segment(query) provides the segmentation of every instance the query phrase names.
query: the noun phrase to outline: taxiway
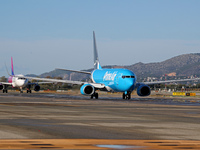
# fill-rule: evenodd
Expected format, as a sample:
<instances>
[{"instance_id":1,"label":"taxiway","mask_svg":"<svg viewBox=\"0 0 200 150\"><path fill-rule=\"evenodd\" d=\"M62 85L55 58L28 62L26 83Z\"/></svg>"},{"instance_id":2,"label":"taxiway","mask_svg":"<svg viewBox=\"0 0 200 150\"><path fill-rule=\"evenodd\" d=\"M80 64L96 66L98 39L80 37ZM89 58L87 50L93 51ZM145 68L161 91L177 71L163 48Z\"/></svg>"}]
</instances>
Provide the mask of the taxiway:
<instances>
[{"instance_id":1,"label":"taxiway","mask_svg":"<svg viewBox=\"0 0 200 150\"><path fill-rule=\"evenodd\" d=\"M144 98L133 98L130 100L122 100L118 98L111 97L94 100L85 97L56 94L25 94L27 93L21 94L12 93L8 94L0 94L0 139L75 139L97 139L104 140L108 139L125 140L193 140L200 141L200 110L199 99L181 98L175 98L171 97L167 98L159 97L154 98L150 97Z\"/></svg>"}]
</instances>

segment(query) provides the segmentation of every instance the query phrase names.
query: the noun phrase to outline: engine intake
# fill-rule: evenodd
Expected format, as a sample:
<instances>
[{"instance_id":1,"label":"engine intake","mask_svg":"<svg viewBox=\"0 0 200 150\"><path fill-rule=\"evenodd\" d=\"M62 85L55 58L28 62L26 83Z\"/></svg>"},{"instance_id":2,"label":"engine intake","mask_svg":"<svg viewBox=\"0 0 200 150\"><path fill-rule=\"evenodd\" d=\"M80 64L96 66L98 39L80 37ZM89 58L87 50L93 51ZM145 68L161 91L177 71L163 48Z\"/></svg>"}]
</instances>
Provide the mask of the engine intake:
<instances>
[{"instance_id":1,"label":"engine intake","mask_svg":"<svg viewBox=\"0 0 200 150\"><path fill-rule=\"evenodd\" d=\"M81 86L80 90L81 94L86 95L90 95L94 94L95 90L94 86L93 86L89 84L85 84Z\"/></svg>"},{"instance_id":2,"label":"engine intake","mask_svg":"<svg viewBox=\"0 0 200 150\"><path fill-rule=\"evenodd\" d=\"M137 88L137 94L140 96L149 96L151 93L150 87L148 85L142 84L138 86L140 87Z\"/></svg>"},{"instance_id":3,"label":"engine intake","mask_svg":"<svg viewBox=\"0 0 200 150\"><path fill-rule=\"evenodd\" d=\"M40 86L39 85L35 85L34 90L34 91L38 91L36 92L40 91Z\"/></svg>"}]
</instances>

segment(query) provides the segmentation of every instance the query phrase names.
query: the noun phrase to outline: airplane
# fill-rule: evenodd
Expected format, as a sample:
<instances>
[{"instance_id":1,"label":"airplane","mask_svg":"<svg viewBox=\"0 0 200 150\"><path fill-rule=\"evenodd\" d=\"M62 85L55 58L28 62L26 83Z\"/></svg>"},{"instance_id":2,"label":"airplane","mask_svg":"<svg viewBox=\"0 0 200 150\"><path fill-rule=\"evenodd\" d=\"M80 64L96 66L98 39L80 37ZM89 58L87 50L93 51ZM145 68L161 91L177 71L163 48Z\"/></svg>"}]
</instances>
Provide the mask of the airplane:
<instances>
[{"instance_id":1,"label":"airplane","mask_svg":"<svg viewBox=\"0 0 200 150\"><path fill-rule=\"evenodd\" d=\"M28 79L24 77L25 76L21 74L19 75L15 75L14 72L13 63L13 59L11 56L11 74L7 73L10 75L8 79L8 82L0 82L0 90L4 91L2 92L4 93L8 93L7 87L10 86L12 86L14 88L19 88L21 94L22 92L23 94L23 88L26 87L27 87L27 93L31 93L32 92L31 90L31 86L34 86L34 91L40 91L40 87L39 84L43 84L48 82L31 83L30 84ZM8 70L7 71L8 73Z\"/></svg>"},{"instance_id":2,"label":"airplane","mask_svg":"<svg viewBox=\"0 0 200 150\"><path fill-rule=\"evenodd\" d=\"M95 98L98 99L98 95L97 90L109 92L122 92L122 98L125 99L129 99L131 98L131 94L133 90L137 89L137 94L140 96L148 96L151 94L151 90L149 86L150 85L165 83L178 82L190 81L195 80L200 80L200 78L190 79L170 80L165 81L145 82L137 82L137 78L135 74L135 73L130 70L121 68L117 69L118 68L110 69L102 68L100 64L97 49L95 34L94 30L93 32L94 60L94 69L92 72L80 71L65 69L60 69L58 70L70 71L80 73L89 74L91 77L92 82L73 81L69 80L48 79L46 78L25 77L23 78L38 80L54 82L58 82L72 84L81 85L80 92L81 94L92 97L91 98L91 99Z\"/></svg>"}]
</instances>

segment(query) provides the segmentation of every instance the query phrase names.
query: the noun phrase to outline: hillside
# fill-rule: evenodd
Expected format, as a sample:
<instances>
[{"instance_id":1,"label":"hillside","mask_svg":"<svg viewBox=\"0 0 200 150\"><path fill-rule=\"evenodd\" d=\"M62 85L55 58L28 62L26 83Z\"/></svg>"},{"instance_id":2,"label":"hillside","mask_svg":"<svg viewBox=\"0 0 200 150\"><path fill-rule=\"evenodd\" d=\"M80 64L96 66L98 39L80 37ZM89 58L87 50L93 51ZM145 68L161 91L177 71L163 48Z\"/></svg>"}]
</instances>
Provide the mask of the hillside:
<instances>
[{"instance_id":1,"label":"hillside","mask_svg":"<svg viewBox=\"0 0 200 150\"><path fill-rule=\"evenodd\" d=\"M165 74L168 74L172 72L175 72L177 76L188 76L195 75L200 76L200 53L196 54L188 54L180 55L164 61L155 63L146 63L148 64L140 63L142 62L132 65L128 66L124 66L124 67L133 71L138 76L145 77L150 76L159 77Z\"/></svg>"},{"instance_id":2,"label":"hillside","mask_svg":"<svg viewBox=\"0 0 200 150\"><path fill-rule=\"evenodd\" d=\"M167 60L161 62L151 63L147 63L145 64L141 62L128 66L104 66L107 68L126 68L132 70L137 76L138 77L142 78L149 77L160 77L166 74L168 74L172 72L175 72L177 76L190 76L192 75L200 77L200 53L195 53L197 54L186 54L177 56ZM44 77L48 76L55 77L61 77L64 79L69 79L70 75L70 72L66 71L54 70L53 71L46 73L40 75L40 77ZM89 75L82 74L78 73L74 73L72 74L71 75L71 79L74 80L82 80L89 79ZM93 69L89 69L86 71L90 71Z\"/></svg>"}]
</instances>

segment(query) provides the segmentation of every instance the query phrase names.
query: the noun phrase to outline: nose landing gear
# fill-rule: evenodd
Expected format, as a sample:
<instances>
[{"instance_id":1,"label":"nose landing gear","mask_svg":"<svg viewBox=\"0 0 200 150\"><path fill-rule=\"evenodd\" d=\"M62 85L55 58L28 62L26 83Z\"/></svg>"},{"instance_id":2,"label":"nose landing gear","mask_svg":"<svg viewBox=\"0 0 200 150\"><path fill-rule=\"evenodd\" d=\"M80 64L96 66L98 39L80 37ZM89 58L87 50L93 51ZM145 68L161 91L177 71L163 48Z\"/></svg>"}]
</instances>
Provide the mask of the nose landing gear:
<instances>
[{"instance_id":1,"label":"nose landing gear","mask_svg":"<svg viewBox=\"0 0 200 150\"><path fill-rule=\"evenodd\" d=\"M23 93L23 89L24 88L20 87L20 93Z\"/></svg>"},{"instance_id":2,"label":"nose landing gear","mask_svg":"<svg viewBox=\"0 0 200 150\"><path fill-rule=\"evenodd\" d=\"M131 92L124 92L122 96L123 99L131 99Z\"/></svg>"}]
</instances>

